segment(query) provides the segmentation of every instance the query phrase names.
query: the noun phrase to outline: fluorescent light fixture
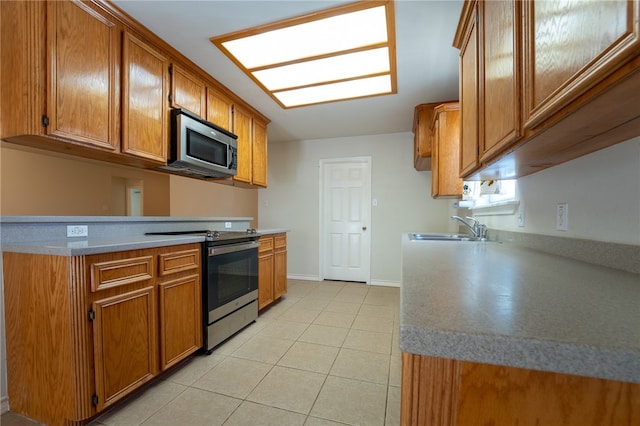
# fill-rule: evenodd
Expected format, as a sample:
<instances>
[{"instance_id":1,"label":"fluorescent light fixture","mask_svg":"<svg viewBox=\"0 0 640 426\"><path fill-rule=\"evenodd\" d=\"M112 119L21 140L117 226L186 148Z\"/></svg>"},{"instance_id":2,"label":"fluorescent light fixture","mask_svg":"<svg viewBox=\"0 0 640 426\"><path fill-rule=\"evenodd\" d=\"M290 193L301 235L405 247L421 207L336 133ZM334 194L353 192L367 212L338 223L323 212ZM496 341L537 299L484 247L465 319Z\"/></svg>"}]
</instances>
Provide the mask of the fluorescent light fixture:
<instances>
[{"instance_id":1,"label":"fluorescent light fixture","mask_svg":"<svg viewBox=\"0 0 640 426\"><path fill-rule=\"evenodd\" d=\"M221 36L212 37L211 41L277 102L285 108L371 96L396 93L395 38L393 0L378 1L362 1Z\"/></svg>"}]
</instances>

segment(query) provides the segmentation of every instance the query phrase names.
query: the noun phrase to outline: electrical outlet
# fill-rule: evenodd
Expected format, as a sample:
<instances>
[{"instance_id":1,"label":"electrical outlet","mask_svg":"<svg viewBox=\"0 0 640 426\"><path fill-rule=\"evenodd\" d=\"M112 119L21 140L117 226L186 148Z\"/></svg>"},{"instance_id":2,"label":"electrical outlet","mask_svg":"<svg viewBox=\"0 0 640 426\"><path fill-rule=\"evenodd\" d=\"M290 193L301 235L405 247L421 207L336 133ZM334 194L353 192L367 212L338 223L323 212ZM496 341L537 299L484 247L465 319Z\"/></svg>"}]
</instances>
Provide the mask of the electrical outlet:
<instances>
[{"instance_id":1,"label":"electrical outlet","mask_svg":"<svg viewBox=\"0 0 640 426\"><path fill-rule=\"evenodd\" d=\"M520 203L519 205L518 214L518 226L520 227L524 227L525 225L525 209L524 204Z\"/></svg>"},{"instance_id":2,"label":"electrical outlet","mask_svg":"<svg viewBox=\"0 0 640 426\"><path fill-rule=\"evenodd\" d=\"M230 222L225 222L225 228L228 229L232 228L232 223Z\"/></svg>"},{"instance_id":3,"label":"electrical outlet","mask_svg":"<svg viewBox=\"0 0 640 426\"><path fill-rule=\"evenodd\" d=\"M88 226L86 225L68 225L67 228L67 237L87 237L88 235Z\"/></svg>"},{"instance_id":4,"label":"electrical outlet","mask_svg":"<svg viewBox=\"0 0 640 426\"><path fill-rule=\"evenodd\" d=\"M563 231L568 231L568 203L557 203L556 222L556 230Z\"/></svg>"}]
</instances>

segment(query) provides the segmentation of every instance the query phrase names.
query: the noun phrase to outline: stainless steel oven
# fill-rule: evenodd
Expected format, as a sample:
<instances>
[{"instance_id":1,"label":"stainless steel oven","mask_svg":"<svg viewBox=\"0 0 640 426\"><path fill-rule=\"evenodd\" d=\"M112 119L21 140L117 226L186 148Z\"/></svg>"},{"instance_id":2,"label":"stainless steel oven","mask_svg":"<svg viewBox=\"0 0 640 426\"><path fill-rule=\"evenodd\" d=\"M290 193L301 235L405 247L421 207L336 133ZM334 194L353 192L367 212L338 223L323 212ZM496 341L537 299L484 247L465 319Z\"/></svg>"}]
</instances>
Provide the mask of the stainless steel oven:
<instances>
[{"instance_id":1,"label":"stainless steel oven","mask_svg":"<svg viewBox=\"0 0 640 426\"><path fill-rule=\"evenodd\" d=\"M258 258L259 236L253 228L246 231L197 231L151 232L147 235L203 235L205 239L203 246L202 292L203 314L203 348L209 355L216 346L257 319L258 313Z\"/></svg>"},{"instance_id":2,"label":"stainless steel oven","mask_svg":"<svg viewBox=\"0 0 640 426\"><path fill-rule=\"evenodd\" d=\"M204 334L204 349L210 354L214 347L254 321L258 314L258 246L257 235L253 234L231 239L217 240L205 242L203 277L203 311L205 315Z\"/></svg>"}]
</instances>

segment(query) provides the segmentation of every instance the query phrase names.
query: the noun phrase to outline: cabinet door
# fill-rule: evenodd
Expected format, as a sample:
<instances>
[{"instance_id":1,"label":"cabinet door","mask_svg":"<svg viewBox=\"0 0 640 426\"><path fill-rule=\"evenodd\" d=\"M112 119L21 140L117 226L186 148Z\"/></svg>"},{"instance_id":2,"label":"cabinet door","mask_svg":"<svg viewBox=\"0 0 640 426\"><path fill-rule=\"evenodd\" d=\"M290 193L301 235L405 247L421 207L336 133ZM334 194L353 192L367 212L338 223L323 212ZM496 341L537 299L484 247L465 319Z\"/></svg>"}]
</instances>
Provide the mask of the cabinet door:
<instances>
[{"instance_id":1,"label":"cabinet door","mask_svg":"<svg viewBox=\"0 0 640 426\"><path fill-rule=\"evenodd\" d=\"M432 164L432 196L437 197L460 197L462 193L462 181L459 177L457 167L460 156L460 112L458 103L448 103L436 107L434 114L433 139L435 151L434 152L434 162L437 164Z\"/></svg>"},{"instance_id":2,"label":"cabinet door","mask_svg":"<svg viewBox=\"0 0 640 426\"><path fill-rule=\"evenodd\" d=\"M287 290L287 262L286 239L286 234L278 234L274 236L274 247L275 245L274 254L274 299L280 298Z\"/></svg>"},{"instance_id":3,"label":"cabinet door","mask_svg":"<svg viewBox=\"0 0 640 426\"><path fill-rule=\"evenodd\" d=\"M267 155L267 125L262 121L254 117L252 124L252 184L263 187L267 187L267 166L268 162Z\"/></svg>"},{"instance_id":4,"label":"cabinet door","mask_svg":"<svg viewBox=\"0 0 640 426\"><path fill-rule=\"evenodd\" d=\"M433 109L437 104L421 104L416 107L414 113L414 122L413 126L414 138L414 168L419 171L431 170L432 148L431 124L433 115Z\"/></svg>"},{"instance_id":5,"label":"cabinet door","mask_svg":"<svg viewBox=\"0 0 640 426\"><path fill-rule=\"evenodd\" d=\"M630 57L637 54L640 45L638 21L640 2L622 0L600 1L567 0L562 2L550 1L524 2L525 54L525 128L532 128L603 79Z\"/></svg>"},{"instance_id":6,"label":"cabinet door","mask_svg":"<svg viewBox=\"0 0 640 426\"><path fill-rule=\"evenodd\" d=\"M480 70L482 83L480 117L482 133L480 137L480 160L484 162L502 152L521 136L521 112L520 76L521 72L520 59L520 2L512 0L504 1L484 1L479 3L481 18L480 31L482 35L482 66Z\"/></svg>"},{"instance_id":7,"label":"cabinet door","mask_svg":"<svg viewBox=\"0 0 640 426\"><path fill-rule=\"evenodd\" d=\"M94 323L94 357L95 363L97 406L98 411L112 404L154 377L158 370L157 343L157 322L154 287L151 286L98 300L91 303L95 314Z\"/></svg>"},{"instance_id":8,"label":"cabinet door","mask_svg":"<svg viewBox=\"0 0 640 426\"><path fill-rule=\"evenodd\" d=\"M230 98L229 98L221 92L211 87L207 87L207 112L206 119L211 122L227 130L231 131L233 127L232 118L232 113L233 103Z\"/></svg>"},{"instance_id":9,"label":"cabinet door","mask_svg":"<svg viewBox=\"0 0 640 426\"><path fill-rule=\"evenodd\" d=\"M122 115L122 151L129 154L165 163L167 158L168 140L168 115L166 103L168 80L168 59L158 51L126 31L123 38L123 92Z\"/></svg>"},{"instance_id":10,"label":"cabinet door","mask_svg":"<svg viewBox=\"0 0 640 426\"><path fill-rule=\"evenodd\" d=\"M182 108L188 110L201 117L205 117L206 99L206 87L204 81L197 76L184 69L175 63L171 65L171 108Z\"/></svg>"},{"instance_id":11,"label":"cabinet door","mask_svg":"<svg viewBox=\"0 0 640 426\"><path fill-rule=\"evenodd\" d=\"M258 289L258 308L261 309L273 302L274 298L274 256L272 252L268 254L260 255L258 261L258 278L259 282Z\"/></svg>"},{"instance_id":12,"label":"cabinet door","mask_svg":"<svg viewBox=\"0 0 640 426\"><path fill-rule=\"evenodd\" d=\"M197 274L184 277L159 284L159 291L160 345L160 355L161 369L165 370L188 356L202 347L201 287L200 278Z\"/></svg>"},{"instance_id":13,"label":"cabinet door","mask_svg":"<svg viewBox=\"0 0 640 426\"><path fill-rule=\"evenodd\" d=\"M252 121L250 112L240 106L235 105L233 116L233 131L238 137L238 158L237 156L238 166L237 175L234 176L234 180L247 183L251 183L252 179L252 175L251 171L252 167Z\"/></svg>"},{"instance_id":14,"label":"cabinet door","mask_svg":"<svg viewBox=\"0 0 640 426\"><path fill-rule=\"evenodd\" d=\"M478 126L479 122L478 117L478 48L477 5L474 5L468 31L465 36L465 41L461 49L460 56L460 100L461 106L460 164L459 168L460 176L466 176L478 168Z\"/></svg>"},{"instance_id":15,"label":"cabinet door","mask_svg":"<svg viewBox=\"0 0 640 426\"><path fill-rule=\"evenodd\" d=\"M47 33L48 47L46 52L49 69L47 91L47 112L49 124L46 130L47 134L73 140L93 146L113 150L119 146L119 134L117 130L119 111L119 71L120 67L119 54L120 30L110 18L99 13L86 4L75 1L47 1L47 12L48 24Z\"/></svg>"}]
</instances>

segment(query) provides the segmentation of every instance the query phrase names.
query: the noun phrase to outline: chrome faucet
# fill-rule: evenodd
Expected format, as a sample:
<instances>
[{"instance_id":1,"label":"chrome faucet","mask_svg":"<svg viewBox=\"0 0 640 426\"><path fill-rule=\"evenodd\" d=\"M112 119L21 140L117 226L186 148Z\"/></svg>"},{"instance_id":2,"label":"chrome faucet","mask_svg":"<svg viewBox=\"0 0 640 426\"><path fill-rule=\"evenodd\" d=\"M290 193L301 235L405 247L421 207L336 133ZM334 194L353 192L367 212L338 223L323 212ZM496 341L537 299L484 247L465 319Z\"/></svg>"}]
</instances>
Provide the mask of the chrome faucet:
<instances>
[{"instance_id":1,"label":"chrome faucet","mask_svg":"<svg viewBox=\"0 0 640 426\"><path fill-rule=\"evenodd\" d=\"M473 225L466 221L462 218L453 214L450 219L456 220L460 222L469 229L474 237L481 240L486 240L487 229L486 225L482 224L479 220L473 217L466 217L467 220L473 221Z\"/></svg>"}]
</instances>

